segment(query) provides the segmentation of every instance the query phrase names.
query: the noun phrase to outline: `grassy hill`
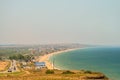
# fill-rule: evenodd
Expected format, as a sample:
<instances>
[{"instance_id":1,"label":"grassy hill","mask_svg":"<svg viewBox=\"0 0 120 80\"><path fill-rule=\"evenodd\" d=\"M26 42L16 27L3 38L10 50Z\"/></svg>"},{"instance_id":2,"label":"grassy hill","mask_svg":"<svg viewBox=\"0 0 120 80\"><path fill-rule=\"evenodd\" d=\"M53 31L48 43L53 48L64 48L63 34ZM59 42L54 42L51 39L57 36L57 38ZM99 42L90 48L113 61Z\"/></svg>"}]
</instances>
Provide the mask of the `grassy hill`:
<instances>
[{"instance_id":1,"label":"grassy hill","mask_svg":"<svg viewBox=\"0 0 120 80\"><path fill-rule=\"evenodd\" d=\"M10 73L4 74L0 74L0 80L108 80L108 78L103 74L98 72L84 71L85 70L75 71L61 70L54 70L43 69L39 70L23 70L22 72Z\"/></svg>"}]
</instances>

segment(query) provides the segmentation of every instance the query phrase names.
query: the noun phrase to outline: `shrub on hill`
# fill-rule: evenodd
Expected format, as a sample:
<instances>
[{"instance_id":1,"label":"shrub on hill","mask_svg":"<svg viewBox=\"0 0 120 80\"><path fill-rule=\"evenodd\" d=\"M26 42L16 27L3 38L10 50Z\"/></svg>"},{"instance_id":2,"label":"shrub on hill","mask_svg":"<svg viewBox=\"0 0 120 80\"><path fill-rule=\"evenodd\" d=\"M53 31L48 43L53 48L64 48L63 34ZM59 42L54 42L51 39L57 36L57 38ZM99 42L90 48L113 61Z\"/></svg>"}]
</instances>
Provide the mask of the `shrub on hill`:
<instances>
[{"instance_id":1,"label":"shrub on hill","mask_svg":"<svg viewBox=\"0 0 120 80\"><path fill-rule=\"evenodd\" d=\"M83 73L91 74L92 72L88 70Z\"/></svg>"},{"instance_id":2,"label":"shrub on hill","mask_svg":"<svg viewBox=\"0 0 120 80\"><path fill-rule=\"evenodd\" d=\"M46 74L54 74L54 71L52 70L46 70Z\"/></svg>"},{"instance_id":3,"label":"shrub on hill","mask_svg":"<svg viewBox=\"0 0 120 80\"><path fill-rule=\"evenodd\" d=\"M75 73L68 70L69 71L65 71L61 73L63 74L75 74Z\"/></svg>"}]
</instances>

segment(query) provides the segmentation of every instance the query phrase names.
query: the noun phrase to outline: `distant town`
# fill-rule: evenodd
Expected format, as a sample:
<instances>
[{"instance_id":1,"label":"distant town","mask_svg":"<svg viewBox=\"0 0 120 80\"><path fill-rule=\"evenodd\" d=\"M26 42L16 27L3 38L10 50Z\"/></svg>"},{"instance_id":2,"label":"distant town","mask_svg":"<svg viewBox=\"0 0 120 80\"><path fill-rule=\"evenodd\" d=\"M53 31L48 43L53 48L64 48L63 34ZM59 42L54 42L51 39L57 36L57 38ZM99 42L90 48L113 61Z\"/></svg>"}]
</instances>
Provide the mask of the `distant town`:
<instances>
[{"instance_id":1,"label":"distant town","mask_svg":"<svg viewBox=\"0 0 120 80\"><path fill-rule=\"evenodd\" d=\"M7 72L11 72L20 71L20 69L24 69L30 69L34 68L39 69L43 67L46 67L47 68L45 64L45 62L39 62L38 60L39 56L41 56L55 52L60 51L66 50L68 49L79 48L84 47L87 45L77 44L50 44L46 45L1 45L0 48L0 60L3 61L8 61L11 63L9 64L10 66L6 68L8 69L4 71L3 69L3 73ZM18 65L19 67L20 68L19 70L18 67L17 68Z\"/></svg>"}]
</instances>

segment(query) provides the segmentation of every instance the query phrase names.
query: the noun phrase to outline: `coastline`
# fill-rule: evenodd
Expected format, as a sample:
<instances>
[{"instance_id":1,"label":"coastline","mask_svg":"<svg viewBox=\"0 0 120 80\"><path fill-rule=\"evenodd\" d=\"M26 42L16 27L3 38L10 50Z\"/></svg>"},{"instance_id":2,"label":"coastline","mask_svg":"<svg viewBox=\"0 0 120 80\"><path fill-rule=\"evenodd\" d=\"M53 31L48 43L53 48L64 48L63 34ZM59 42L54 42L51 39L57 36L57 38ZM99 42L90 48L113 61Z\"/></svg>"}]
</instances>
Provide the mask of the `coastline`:
<instances>
[{"instance_id":1,"label":"coastline","mask_svg":"<svg viewBox=\"0 0 120 80\"><path fill-rule=\"evenodd\" d=\"M46 63L46 67L49 69L53 69L54 68L55 69L59 69L54 67L56 66L52 66L54 65L49 61L49 57L54 56L52 55L60 54L66 52L67 52L71 51L76 50L81 48L74 48L72 49L68 49L64 50L51 53L47 54L43 56L40 56L38 60L40 62L45 62Z\"/></svg>"}]
</instances>

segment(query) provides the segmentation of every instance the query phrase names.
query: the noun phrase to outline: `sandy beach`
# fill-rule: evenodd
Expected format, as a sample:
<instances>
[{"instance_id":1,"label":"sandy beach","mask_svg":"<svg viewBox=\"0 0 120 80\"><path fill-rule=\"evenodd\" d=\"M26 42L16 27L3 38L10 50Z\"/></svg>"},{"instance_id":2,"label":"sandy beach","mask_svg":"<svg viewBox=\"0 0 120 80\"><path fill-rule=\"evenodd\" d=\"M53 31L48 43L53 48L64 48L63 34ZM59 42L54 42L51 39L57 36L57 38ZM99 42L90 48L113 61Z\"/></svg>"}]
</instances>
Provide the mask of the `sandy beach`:
<instances>
[{"instance_id":1,"label":"sandy beach","mask_svg":"<svg viewBox=\"0 0 120 80\"><path fill-rule=\"evenodd\" d=\"M69 49L65 50L52 53L42 56L39 57L38 61L41 62L45 62L46 63L46 67L49 69L53 69L53 65L52 64L49 60L49 57L55 54L59 54L65 52L72 51L77 49L79 48L74 48L76 49Z\"/></svg>"}]
</instances>

